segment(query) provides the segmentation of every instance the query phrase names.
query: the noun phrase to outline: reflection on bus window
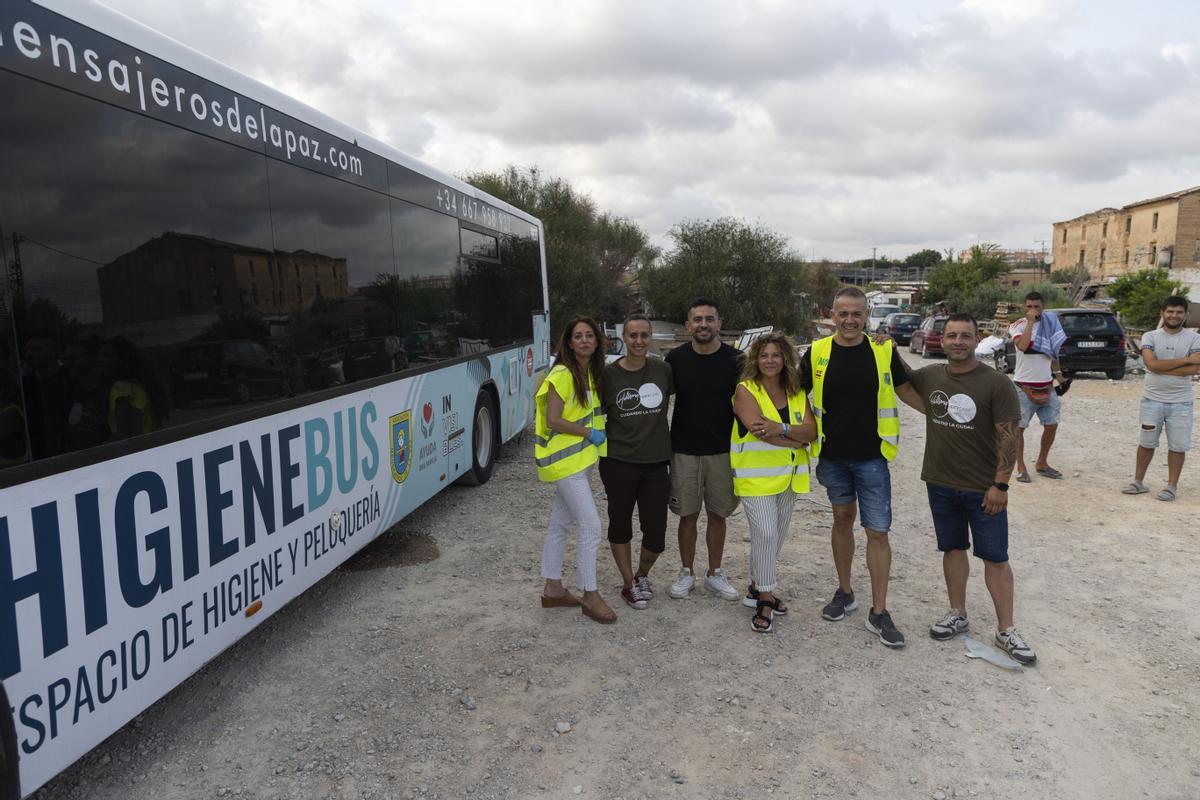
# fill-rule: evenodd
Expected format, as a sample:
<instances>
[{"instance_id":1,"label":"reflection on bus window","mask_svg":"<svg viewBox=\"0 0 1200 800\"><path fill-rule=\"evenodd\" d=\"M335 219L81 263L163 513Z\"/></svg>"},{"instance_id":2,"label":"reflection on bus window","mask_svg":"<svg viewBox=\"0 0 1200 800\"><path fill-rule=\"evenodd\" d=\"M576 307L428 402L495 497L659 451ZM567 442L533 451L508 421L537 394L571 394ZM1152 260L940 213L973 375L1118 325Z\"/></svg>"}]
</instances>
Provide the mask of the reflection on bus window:
<instances>
[{"instance_id":1,"label":"reflection on bus window","mask_svg":"<svg viewBox=\"0 0 1200 800\"><path fill-rule=\"evenodd\" d=\"M407 369L487 351L528 337L530 314L542 307L539 244L532 236L501 235L462 226L458 219L372 190L0 71L0 90L21 125L0 127L0 159L8 171L0 191L0 227L6 272L20 265L0 302L0 467L66 454L302 394L399 373Z\"/></svg>"}]
</instances>

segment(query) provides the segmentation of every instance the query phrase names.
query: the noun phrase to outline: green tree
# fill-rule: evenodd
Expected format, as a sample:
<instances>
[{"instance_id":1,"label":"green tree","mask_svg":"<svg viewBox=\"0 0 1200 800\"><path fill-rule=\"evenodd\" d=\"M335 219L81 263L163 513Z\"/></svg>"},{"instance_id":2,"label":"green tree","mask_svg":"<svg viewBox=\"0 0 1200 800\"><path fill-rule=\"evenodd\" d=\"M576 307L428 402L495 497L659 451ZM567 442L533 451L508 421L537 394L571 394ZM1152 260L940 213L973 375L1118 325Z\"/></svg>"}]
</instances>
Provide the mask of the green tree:
<instances>
[{"instance_id":1,"label":"green tree","mask_svg":"<svg viewBox=\"0 0 1200 800\"><path fill-rule=\"evenodd\" d=\"M928 269L937 265L942 261L942 255L939 251L931 249L925 249L914 253L905 258L904 263L906 267L913 268Z\"/></svg>"},{"instance_id":2,"label":"green tree","mask_svg":"<svg viewBox=\"0 0 1200 800\"><path fill-rule=\"evenodd\" d=\"M997 277L1009 270L999 252L998 246L993 244L982 244L970 247L970 257L965 261L948 261L940 263L931 270L927 277L926 296L932 300L945 301L952 309L956 301L960 301L978 287L993 283Z\"/></svg>"},{"instance_id":3,"label":"green tree","mask_svg":"<svg viewBox=\"0 0 1200 800\"><path fill-rule=\"evenodd\" d=\"M809 271L799 256L791 252L786 238L771 230L731 218L682 221L669 232L675 246L657 263L641 270L642 289L655 314L666 319L684 320L688 302L698 296L710 297L720 305L724 325L732 330L767 325L797 333L806 329L818 292L823 292L830 272Z\"/></svg>"},{"instance_id":4,"label":"green tree","mask_svg":"<svg viewBox=\"0 0 1200 800\"><path fill-rule=\"evenodd\" d=\"M499 172L479 172L463 176L465 181L541 219L544 229L552 324L561 324L576 314L587 314L602 320L618 320L638 307L636 278L640 267L652 261L658 253L640 227L630 220L605 212L599 212L590 198L578 192L565 179L544 177L537 168L523 169L510 166Z\"/></svg>"},{"instance_id":5,"label":"green tree","mask_svg":"<svg viewBox=\"0 0 1200 800\"><path fill-rule=\"evenodd\" d=\"M1156 268L1124 273L1106 288L1106 294L1114 300L1113 307L1121 316L1126 325L1136 328L1151 328L1160 317L1160 307L1163 300L1172 295L1186 296L1188 290L1179 282L1173 279L1165 269Z\"/></svg>"}]
</instances>

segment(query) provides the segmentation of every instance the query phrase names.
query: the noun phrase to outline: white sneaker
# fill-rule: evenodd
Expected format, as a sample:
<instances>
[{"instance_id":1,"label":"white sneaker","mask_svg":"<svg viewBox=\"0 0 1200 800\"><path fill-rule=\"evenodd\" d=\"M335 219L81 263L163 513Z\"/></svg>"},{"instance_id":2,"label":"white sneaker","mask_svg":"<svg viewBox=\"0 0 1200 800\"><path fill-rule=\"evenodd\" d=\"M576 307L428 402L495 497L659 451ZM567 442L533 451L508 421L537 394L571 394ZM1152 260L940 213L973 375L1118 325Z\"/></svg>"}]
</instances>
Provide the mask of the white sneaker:
<instances>
[{"instance_id":1,"label":"white sneaker","mask_svg":"<svg viewBox=\"0 0 1200 800\"><path fill-rule=\"evenodd\" d=\"M718 594L723 600L734 601L739 599L739 593L729 582L724 575L721 568L714 569L711 575L706 575L705 580L705 588L709 591Z\"/></svg>"},{"instance_id":2,"label":"white sneaker","mask_svg":"<svg viewBox=\"0 0 1200 800\"><path fill-rule=\"evenodd\" d=\"M681 599L688 597L695 585L695 578L689 568L681 568L677 581L672 585L669 591L670 598Z\"/></svg>"}]
</instances>

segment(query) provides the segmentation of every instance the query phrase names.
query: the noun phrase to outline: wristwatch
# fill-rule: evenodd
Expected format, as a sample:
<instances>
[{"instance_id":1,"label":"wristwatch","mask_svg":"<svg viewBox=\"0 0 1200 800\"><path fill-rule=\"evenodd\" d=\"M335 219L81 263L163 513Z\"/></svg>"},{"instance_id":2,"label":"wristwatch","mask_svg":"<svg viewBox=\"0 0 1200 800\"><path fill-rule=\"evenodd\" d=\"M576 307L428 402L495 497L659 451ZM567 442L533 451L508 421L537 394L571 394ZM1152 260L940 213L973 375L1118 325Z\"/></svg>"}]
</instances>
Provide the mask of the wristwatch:
<instances>
[{"instance_id":1,"label":"wristwatch","mask_svg":"<svg viewBox=\"0 0 1200 800\"><path fill-rule=\"evenodd\" d=\"M993 486L999 489L1004 492L1009 492L1009 484L1001 482L994 482Z\"/></svg>"}]
</instances>

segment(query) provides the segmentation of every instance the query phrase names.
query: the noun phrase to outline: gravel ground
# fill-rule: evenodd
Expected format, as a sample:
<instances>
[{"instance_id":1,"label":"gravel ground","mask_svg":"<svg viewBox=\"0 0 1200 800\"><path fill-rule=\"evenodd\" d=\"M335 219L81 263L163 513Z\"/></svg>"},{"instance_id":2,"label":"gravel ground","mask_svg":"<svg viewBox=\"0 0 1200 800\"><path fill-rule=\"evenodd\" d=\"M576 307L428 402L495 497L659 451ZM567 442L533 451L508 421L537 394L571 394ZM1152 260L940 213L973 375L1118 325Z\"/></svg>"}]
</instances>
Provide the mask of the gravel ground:
<instances>
[{"instance_id":1,"label":"gravel ground","mask_svg":"<svg viewBox=\"0 0 1200 800\"><path fill-rule=\"evenodd\" d=\"M601 553L601 587L621 619L604 628L569 610L539 608L538 564L551 491L535 481L529 444L509 444L491 482L478 489L451 487L77 763L38 794L48 798L612 798L877 798L1197 798L1200 770L1195 759L1200 701L1200 619L1193 611L1200 544L1194 522L1200 503L1200 466L1186 467L1177 503L1119 494L1132 468L1140 377L1114 382L1081 376L1064 401L1064 421L1051 460L1067 477L1013 486L1010 507L1018 625L1039 654L1039 665L1012 673L964 656L963 642L935 643L925 633L947 604L919 470L924 424L905 407L902 452L893 467L895 494L894 560L889 606L910 645L890 652L862 627L866 603L843 623L824 622L818 612L835 586L828 537L831 514L822 490L800 499L780 568L792 612L769 636L750 631L750 610L699 591L684 601L666 597L679 563L673 541L652 575L659 593L644 612L619 604L619 577L605 549ZM973 635L988 642L996 621L976 563L968 593ZM725 569L737 586L749 574L744 514L731 519ZM860 537L854 583L861 598L870 599ZM1155 489L1165 476L1165 451L1149 475Z\"/></svg>"}]
</instances>

